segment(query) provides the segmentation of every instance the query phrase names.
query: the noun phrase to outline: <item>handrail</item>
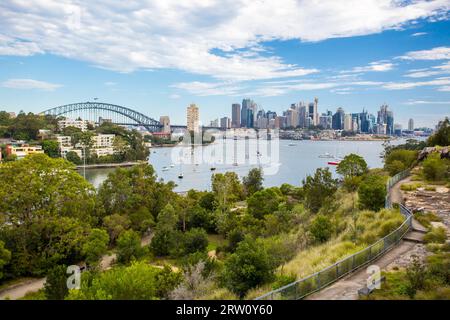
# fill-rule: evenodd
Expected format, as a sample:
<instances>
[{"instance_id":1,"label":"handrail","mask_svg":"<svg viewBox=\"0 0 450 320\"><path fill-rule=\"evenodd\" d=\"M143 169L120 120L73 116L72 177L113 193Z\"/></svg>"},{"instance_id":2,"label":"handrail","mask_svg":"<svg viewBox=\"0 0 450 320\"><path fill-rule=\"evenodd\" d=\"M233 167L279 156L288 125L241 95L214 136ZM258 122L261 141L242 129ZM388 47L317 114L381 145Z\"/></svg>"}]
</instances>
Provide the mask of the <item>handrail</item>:
<instances>
[{"instance_id":1,"label":"handrail","mask_svg":"<svg viewBox=\"0 0 450 320\"><path fill-rule=\"evenodd\" d=\"M411 228L412 224L412 214L410 210L402 204L399 204L400 211L406 218L399 227L384 237L380 239L371 245L315 273L272 291L256 298L255 300L301 299L311 294L320 290L341 278L367 264L387 252L395 246ZM389 194L391 189L396 183L409 175L409 170L405 170L395 175L389 179L386 185L387 193L385 201L385 208L391 209L392 205Z\"/></svg>"}]
</instances>

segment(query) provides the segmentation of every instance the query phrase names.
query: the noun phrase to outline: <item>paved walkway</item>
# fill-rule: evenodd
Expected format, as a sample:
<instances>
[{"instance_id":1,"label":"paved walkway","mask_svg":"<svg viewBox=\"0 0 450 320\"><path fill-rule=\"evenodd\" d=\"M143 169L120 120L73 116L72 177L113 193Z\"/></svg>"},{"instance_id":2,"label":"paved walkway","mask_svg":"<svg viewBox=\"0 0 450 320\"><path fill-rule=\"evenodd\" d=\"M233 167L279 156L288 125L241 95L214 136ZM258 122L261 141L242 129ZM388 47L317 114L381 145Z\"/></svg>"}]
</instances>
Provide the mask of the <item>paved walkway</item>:
<instances>
[{"instance_id":1,"label":"paved walkway","mask_svg":"<svg viewBox=\"0 0 450 320\"><path fill-rule=\"evenodd\" d=\"M366 272L367 268L362 268L348 275L335 283L316 293L305 298L308 300L357 300L358 296L357 291L366 285L368 275ZM379 266L381 270L391 270L393 265L401 265L407 263L412 255L423 250L423 245L420 243L423 237L423 233L416 231L408 233L409 240L403 240L396 246L379 258L370 264ZM403 203L403 196L400 188L401 184L410 181L409 176L399 182L391 188L390 197L392 203ZM420 230L427 230L423 227L417 221L413 220L413 229Z\"/></svg>"}]
</instances>

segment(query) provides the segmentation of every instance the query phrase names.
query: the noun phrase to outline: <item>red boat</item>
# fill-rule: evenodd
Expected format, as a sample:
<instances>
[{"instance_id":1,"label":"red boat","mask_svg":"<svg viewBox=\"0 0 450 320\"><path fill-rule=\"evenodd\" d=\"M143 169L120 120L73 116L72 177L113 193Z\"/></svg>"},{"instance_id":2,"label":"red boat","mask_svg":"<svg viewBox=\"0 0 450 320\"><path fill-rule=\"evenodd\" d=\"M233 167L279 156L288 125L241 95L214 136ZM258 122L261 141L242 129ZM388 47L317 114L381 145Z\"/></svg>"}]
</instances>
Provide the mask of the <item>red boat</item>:
<instances>
[{"instance_id":1,"label":"red boat","mask_svg":"<svg viewBox=\"0 0 450 320\"><path fill-rule=\"evenodd\" d=\"M339 165L340 161L330 161L329 160L328 165Z\"/></svg>"}]
</instances>

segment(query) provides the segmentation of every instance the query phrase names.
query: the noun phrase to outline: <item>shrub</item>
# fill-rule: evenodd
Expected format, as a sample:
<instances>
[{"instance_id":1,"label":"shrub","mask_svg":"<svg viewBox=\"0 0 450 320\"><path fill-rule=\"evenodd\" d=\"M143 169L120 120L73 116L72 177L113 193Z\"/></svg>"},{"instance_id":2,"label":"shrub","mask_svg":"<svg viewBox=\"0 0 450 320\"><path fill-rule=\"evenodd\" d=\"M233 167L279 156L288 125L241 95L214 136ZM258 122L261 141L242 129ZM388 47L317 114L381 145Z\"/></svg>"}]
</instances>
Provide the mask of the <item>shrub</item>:
<instances>
[{"instance_id":1,"label":"shrub","mask_svg":"<svg viewBox=\"0 0 450 320\"><path fill-rule=\"evenodd\" d=\"M185 254L189 254L197 252L205 252L208 245L208 240L207 235L204 229L197 228L193 228L185 233L183 237L183 246L184 252Z\"/></svg>"},{"instance_id":2,"label":"shrub","mask_svg":"<svg viewBox=\"0 0 450 320\"><path fill-rule=\"evenodd\" d=\"M127 263L132 260L140 258L144 254L144 250L141 246L141 241L139 236L136 232L131 230L127 230L122 233L119 237L117 241L117 252L118 262L123 263Z\"/></svg>"},{"instance_id":3,"label":"shrub","mask_svg":"<svg viewBox=\"0 0 450 320\"><path fill-rule=\"evenodd\" d=\"M430 222L435 221L441 221L441 219L435 214L431 212L425 212L427 213L422 212L418 212L414 214L415 219L421 224L425 227L429 228L431 224L430 223Z\"/></svg>"},{"instance_id":4,"label":"shrub","mask_svg":"<svg viewBox=\"0 0 450 320\"><path fill-rule=\"evenodd\" d=\"M389 152L385 157L385 170L387 170L391 176L396 174L401 171L407 168L411 167L411 166L417 158L418 152L414 150L394 149Z\"/></svg>"},{"instance_id":5,"label":"shrub","mask_svg":"<svg viewBox=\"0 0 450 320\"><path fill-rule=\"evenodd\" d=\"M446 234L446 230L442 227L438 227L436 228L432 228L424 237L424 242L428 244L429 243L445 243L445 242L447 238Z\"/></svg>"},{"instance_id":6,"label":"shrub","mask_svg":"<svg viewBox=\"0 0 450 320\"><path fill-rule=\"evenodd\" d=\"M330 219L326 216L319 214L313 220L309 229L311 233L315 242L320 242L318 243L324 242L330 239L332 235L333 231L333 226L331 223Z\"/></svg>"},{"instance_id":7,"label":"shrub","mask_svg":"<svg viewBox=\"0 0 450 320\"><path fill-rule=\"evenodd\" d=\"M406 183L401 185L400 189L404 191L414 191L423 186L422 185L421 183L410 183L406 184Z\"/></svg>"},{"instance_id":8,"label":"shrub","mask_svg":"<svg viewBox=\"0 0 450 320\"><path fill-rule=\"evenodd\" d=\"M376 211L384 207L385 203L386 191L385 179L383 177L374 175L368 175L363 181L358 188L359 204L360 209L366 209Z\"/></svg>"},{"instance_id":9,"label":"shrub","mask_svg":"<svg viewBox=\"0 0 450 320\"><path fill-rule=\"evenodd\" d=\"M428 155L427 159L423 161L422 168L423 174L426 179L430 181L441 181L445 179L448 175L448 160L440 158L440 155L436 153L437 154L432 154Z\"/></svg>"}]
</instances>

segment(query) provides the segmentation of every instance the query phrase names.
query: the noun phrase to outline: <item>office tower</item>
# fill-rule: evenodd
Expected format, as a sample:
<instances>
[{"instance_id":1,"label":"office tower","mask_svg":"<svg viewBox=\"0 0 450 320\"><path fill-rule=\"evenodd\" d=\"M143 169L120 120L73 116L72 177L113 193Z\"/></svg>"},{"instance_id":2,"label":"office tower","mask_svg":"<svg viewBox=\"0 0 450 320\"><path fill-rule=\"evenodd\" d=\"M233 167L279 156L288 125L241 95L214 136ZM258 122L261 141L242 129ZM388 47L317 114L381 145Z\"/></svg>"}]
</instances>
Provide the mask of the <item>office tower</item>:
<instances>
[{"instance_id":1,"label":"office tower","mask_svg":"<svg viewBox=\"0 0 450 320\"><path fill-rule=\"evenodd\" d=\"M241 127L247 127L248 121L248 111L250 107L252 101L249 99L243 99L242 103L241 116Z\"/></svg>"},{"instance_id":2,"label":"office tower","mask_svg":"<svg viewBox=\"0 0 450 320\"><path fill-rule=\"evenodd\" d=\"M332 128L335 130L343 130L344 128L344 120L345 114L344 110L340 107L339 107L334 115L333 114L332 121Z\"/></svg>"},{"instance_id":3,"label":"office tower","mask_svg":"<svg viewBox=\"0 0 450 320\"><path fill-rule=\"evenodd\" d=\"M232 104L232 127L235 128L239 128L241 125L241 106L239 103L236 103Z\"/></svg>"},{"instance_id":4,"label":"office tower","mask_svg":"<svg viewBox=\"0 0 450 320\"><path fill-rule=\"evenodd\" d=\"M231 126L231 121L229 117L224 117L220 119L220 127L223 129L229 129Z\"/></svg>"},{"instance_id":5,"label":"office tower","mask_svg":"<svg viewBox=\"0 0 450 320\"><path fill-rule=\"evenodd\" d=\"M363 108L363 112L359 114L361 115L359 116L360 120L360 131L363 133L373 133L373 126L371 118L371 115L369 114Z\"/></svg>"},{"instance_id":6,"label":"office tower","mask_svg":"<svg viewBox=\"0 0 450 320\"><path fill-rule=\"evenodd\" d=\"M210 125L208 126L213 127L219 127L219 119L214 119L216 120L211 120L210 123Z\"/></svg>"},{"instance_id":7,"label":"office tower","mask_svg":"<svg viewBox=\"0 0 450 320\"><path fill-rule=\"evenodd\" d=\"M251 127L250 124L249 119L247 119L249 126L247 127L252 128L256 122L257 118L258 108L257 104L253 101L252 100L249 108L252 112L253 117L252 121L253 125Z\"/></svg>"},{"instance_id":8,"label":"office tower","mask_svg":"<svg viewBox=\"0 0 450 320\"><path fill-rule=\"evenodd\" d=\"M408 122L408 130L410 131L414 131L414 121L411 117Z\"/></svg>"},{"instance_id":9,"label":"office tower","mask_svg":"<svg viewBox=\"0 0 450 320\"><path fill-rule=\"evenodd\" d=\"M253 128L254 126L254 112L253 108L248 108L247 110L246 119L246 123L245 127L248 128Z\"/></svg>"},{"instance_id":10,"label":"office tower","mask_svg":"<svg viewBox=\"0 0 450 320\"><path fill-rule=\"evenodd\" d=\"M267 110L266 116L269 120L274 119L277 117L277 113L276 112L268 111Z\"/></svg>"},{"instance_id":11,"label":"office tower","mask_svg":"<svg viewBox=\"0 0 450 320\"><path fill-rule=\"evenodd\" d=\"M196 104L190 104L190 105L187 109L187 129L190 131L198 132L199 130L199 109Z\"/></svg>"},{"instance_id":12,"label":"office tower","mask_svg":"<svg viewBox=\"0 0 450 320\"><path fill-rule=\"evenodd\" d=\"M394 124L394 134L397 136L401 136L402 134L402 125L400 124Z\"/></svg>"},{"instance_id":13,"label":"office tower","mask_svg":"<svg viewBox=\"0 0 450 320\"><path fill-rule=\"evenodd\" d=\"M162 131L162 132L166 133L170 133L171 131L170 124L170 120L169 116L160 116L160 120L159 120L162 126L163 126Z\"/></svg>"},{"instance_id":14,"label":"office tower","mask_svg":"<svg viewBox=\"0 0 450 320\"><path fill-rule=\"evenodd\" d=\"M385 104L380 107L380 111L378 111L377 125L378 124L385 124L386 126L386 135L390 135L394 134L394 119L393 112L388 110L388 106Z\"/></svg>"},{"instance_id":15,"label":"office tower","mask_svg":"<svg viewBox=\"0 0 450 320\"><path fill-rule=\"evenodd\" d=\"M305 128L306 126L306 119L308 115L307 109L305 105L301 103L298 108L298 124L300 128Z\"/></svg>"},{"instance_id":16,"label":"office tower","mask_svg":"<svg viewBox=\"0 0 450 320\"><path fill-rule=\"evenodd\" d=\"M324 129L330 129L332 126L332 116L329 115L325 113L319 117L319 126L323 128Z\"/></svg>"},{"instance_id":17,"label":"office tower","mask_svg":"<svg viewBox=\"0 0 450 320\"><path fill-rule=\"evenodd\" d=\"M308 108L308 112L309 116L312 120L313 125L317 126L319 124L318 105L318 98L315 98L314 101L315 102L309 103Z\"/></svg>"},{"instance_id":18,"label":"office tower","mask_svg":"<svg viewBox=\"0 0 450 320\"><path fill-rule=\"evenodd\" d=\"M352 115L350 114L345 114L344 119L344 126L343 130L346 131L353 131L353 122Z\"/></svg>"},{"instance_id":19,"label":"office tower","mask_svg":"<svg viewBox=\"0 0 450 320\"><path fill-rule=\"evenodd\" d=\"M291 127L294 128L298 126L298 112L294 109L290 109L286 111L287 125L287 127Z\"/></svg>"}]
</instances>

